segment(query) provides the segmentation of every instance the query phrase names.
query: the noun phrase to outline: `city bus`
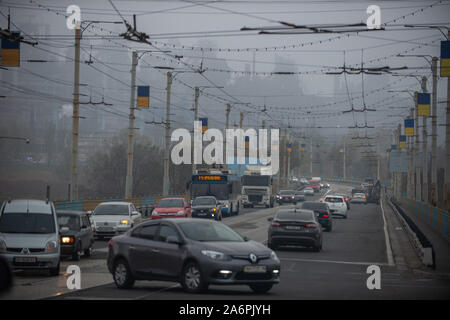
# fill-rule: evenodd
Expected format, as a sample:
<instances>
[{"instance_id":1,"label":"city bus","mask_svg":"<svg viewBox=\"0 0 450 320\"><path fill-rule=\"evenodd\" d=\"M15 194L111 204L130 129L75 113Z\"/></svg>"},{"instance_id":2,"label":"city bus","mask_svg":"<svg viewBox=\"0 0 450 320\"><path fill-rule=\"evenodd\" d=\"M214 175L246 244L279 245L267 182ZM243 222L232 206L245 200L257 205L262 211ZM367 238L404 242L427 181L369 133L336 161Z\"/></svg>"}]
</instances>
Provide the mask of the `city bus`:
<instances>
[{"instance_id":1,"label":"city bus","mask_svg":"<svg viewBox=\"0 0 450 320\"><path fill-rule=\"evenodd\" d=\"M219 202L223 206L222 213L229 216L232 215L238 215L241 207L241 178L228 170L220 171L215 170L213 171L199 172L191 176L191 179L189 183L189 187L190 199L192 200L199 196L214 196Z\"/></svg>"}]
</instances>

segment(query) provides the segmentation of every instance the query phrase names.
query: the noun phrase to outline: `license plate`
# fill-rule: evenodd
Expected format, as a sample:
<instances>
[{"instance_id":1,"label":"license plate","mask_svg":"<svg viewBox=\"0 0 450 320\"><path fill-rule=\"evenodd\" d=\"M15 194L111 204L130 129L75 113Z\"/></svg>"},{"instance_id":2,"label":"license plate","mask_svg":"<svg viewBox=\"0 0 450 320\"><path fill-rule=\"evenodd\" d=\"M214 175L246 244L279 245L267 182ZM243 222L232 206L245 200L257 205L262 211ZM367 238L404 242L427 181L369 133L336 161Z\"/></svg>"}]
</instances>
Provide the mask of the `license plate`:
<instances>
[{"instance_id":1,"label":"license plate","mask_svg":"<svg viewBox=\"0 0 450 320\"><path fill-rule=\"evenodd\" d=\"M244 268L244 272L247 273L265 273L266 271L266 266L247 266L245 267Z\"/></svg>"},{"instance_id":2,"label":"license plate","mask_svg":"<svg viewBox=\"0 0 450 320\"><path fill-rule=\"evenodd\" d=\"M36 263L37 261L36 257L15 257L14 260L15 263Z\"/></svg>"},{"instance_id":3,"label":"license plate","mask_svg":"<svg viewBox=\"0 0 450 320\"><path fill-rule=\"evenodd\" d=\"M298 226L286 226L285 228L289 230L302 230L302 227Z\"/></svg>"},{"instance_id":4,"label":"license plate","mask_svg":"<svg viewBox=\"0 0 450 320\"><path fill-rule=\"evenodd\" d=\"M111 227L99 227L98 230L101 231L113 231L113 228Z\"/></svg>"}]
</instances>

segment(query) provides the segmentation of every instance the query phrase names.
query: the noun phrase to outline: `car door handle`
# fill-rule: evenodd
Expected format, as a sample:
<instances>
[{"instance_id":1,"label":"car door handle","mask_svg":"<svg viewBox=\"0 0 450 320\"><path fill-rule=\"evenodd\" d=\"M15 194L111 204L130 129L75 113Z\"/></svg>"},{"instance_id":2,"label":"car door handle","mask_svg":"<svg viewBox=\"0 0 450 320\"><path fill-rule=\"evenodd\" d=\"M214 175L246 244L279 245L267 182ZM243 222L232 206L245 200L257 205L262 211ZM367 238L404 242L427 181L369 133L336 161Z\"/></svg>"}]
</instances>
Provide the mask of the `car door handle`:
<instances>
[{"instance_id":1,"label":"car door handle","mask_svg":"<svg viewBox=\"0 0 450 320\"><path fill-rule=\"evenodd\" d=\"M151 251L155 253L159 253L161 251L158 249L151 249Z\"/></svg>"},{"instance_id":2,"label":"car door handle","mask_svg":"<svg viewBox=\"0 0 450 320\"><path fill-rule=\"evenodd\" d=\"M129 249L132 250L136 249L135 246L129 246Z\"/></svg>"}]
</instances>

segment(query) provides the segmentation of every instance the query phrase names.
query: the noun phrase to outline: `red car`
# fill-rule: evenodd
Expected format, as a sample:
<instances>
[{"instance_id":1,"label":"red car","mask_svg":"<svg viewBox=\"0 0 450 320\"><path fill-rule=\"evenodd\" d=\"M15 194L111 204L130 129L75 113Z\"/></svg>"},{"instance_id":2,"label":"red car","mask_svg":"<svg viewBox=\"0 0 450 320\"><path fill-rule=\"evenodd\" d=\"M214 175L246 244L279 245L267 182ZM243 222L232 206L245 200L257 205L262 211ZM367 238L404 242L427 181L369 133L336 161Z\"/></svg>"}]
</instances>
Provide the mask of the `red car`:
<instances>
[{"instance_id":1,"label":"red car","mask_svg":"<svg viewBox=\"0 0 450 320\"><path fill-rule=\"evenodd\" d=\"M319 192L320 190L320 185L318 184L311 184L308 186L314 190L314 192Z\"/></svg>"},{"instance_id":2,"label":"red car","mask_svg":"<svg viewBox=\"0 0 450 320\"><path fill-rule=\"evenodd\" d=\"M191 217L191 209L190 205L186 202L184 198L162 198L158 203L152 212L152 219L171 218L184 218Z\"/></svg>"}]
</instances>

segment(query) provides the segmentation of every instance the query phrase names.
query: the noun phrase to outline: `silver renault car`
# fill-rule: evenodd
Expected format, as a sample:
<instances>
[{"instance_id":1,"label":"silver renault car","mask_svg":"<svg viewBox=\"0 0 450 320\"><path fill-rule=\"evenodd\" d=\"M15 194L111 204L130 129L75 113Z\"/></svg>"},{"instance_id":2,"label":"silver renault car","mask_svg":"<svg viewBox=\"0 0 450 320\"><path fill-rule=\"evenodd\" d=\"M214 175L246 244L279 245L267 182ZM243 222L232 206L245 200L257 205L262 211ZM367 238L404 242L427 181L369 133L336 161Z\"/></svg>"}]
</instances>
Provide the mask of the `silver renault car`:
<instances>
[{"instance_id":1,"label":"silver renault car","mask_svg":"<svg viewBox=\"0 0 450 320\"><path fill-rule=\"evenodd\" d=\"M60 256L59 229L55 209L51 202L39 200L10 200L3 203L0 212L0 253L10 264L13 269L49 269L50 275L55 276L59 275L60 269Z\"/></svg>"},{"instance_id":2,"label":"silver renault car","mask_svg":"<svg viewBox=\"0 0 450 320\"><path fill-rule=\"evenodd\" d=\"M92 216L94 227L94 235L99 238L110 237L124 233L134 226L142 221L142 215L138 212L133 203L127 202L119 202L104 202L99 204L95 209Z\"/></svg>"}]
</instances>

